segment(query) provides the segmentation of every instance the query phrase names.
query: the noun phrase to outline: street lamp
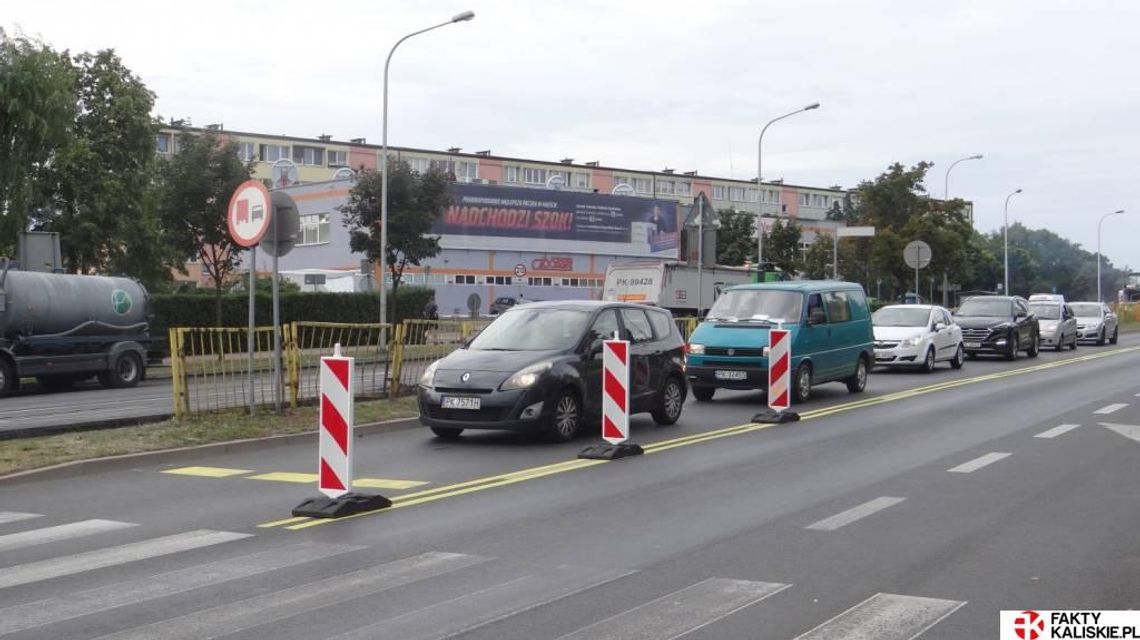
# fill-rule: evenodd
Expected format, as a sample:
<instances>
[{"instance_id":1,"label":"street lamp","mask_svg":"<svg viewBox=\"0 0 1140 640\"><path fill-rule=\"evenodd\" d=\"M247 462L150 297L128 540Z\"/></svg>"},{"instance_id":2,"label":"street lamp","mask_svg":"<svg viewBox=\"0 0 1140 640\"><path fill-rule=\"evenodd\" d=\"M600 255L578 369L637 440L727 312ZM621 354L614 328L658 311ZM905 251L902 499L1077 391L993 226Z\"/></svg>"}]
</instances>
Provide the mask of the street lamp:
<instances>
[{"instance_id":1,"label":"street lamp","mask_svg":"<svg viewBox=\"0 0 1140 640\"><path fill-rule=\"evenodd\" d=\"M762 212L763 208L762 165L762 148L763 136L769 126L778 121L803 112L820 108L820 103L816 102L771 120L763 127L758 140L757 202L757 234L758 258L757 262L758 272L758 280L760 266L763 261L763 235Z\"/></svg>"},{"instance_id":2,"label":"street lamp","mask_svg":"<svg viewBox=\"0 0 1140 640\"><path fill-rule=\"evenodd\" d=\"M1123 214L1125 210L1119 210L1105 214L1098 220L1097 241L1097 302L1103 302L1103 296L1101 284L1101 263L1102 259L1101 252L1101 225L1107 217L1114 215Z\"/></svg>"},{"instance_id":3,"label":"street lamp","mask_svg":"<svg viewBox=\"0 0 1140 640\"><path fill-rule=\"evenodd\" d=\"M1009 194L1005 200L1004 211L1003 237L1004 253L1004 284L1003 295L1010 295L1009 290L1009 271L1008 248L1008 207L1010 198L1014 195L1022 193L1022 189L1020 188Z\"/></svg>"},{"instance_id":4,"label":"street lamp","mask_svg":"<svg viewBox=\"0 0 1140 640\"><path fill-rule=\"evenodd\" d=\"M976 154L956 160L948 168L945 174L944 183L944 200L949 200L949 191L948 187L950 174L953 168L959 163L970 160L978 160L983 159L983 154Z\"/></svg>"},{"instance_id":5,"label":"street lamp","mask_svg":"<svg viewBox=\"0 0 1140 640\"><path fill-rule=\"evenodd\" d=\"M387 141L388 119L388 85L389 67L392 57L399 45L411 37L455 23L472 20L475 16L473 11L468 10L454 16L448 21L423 29L408 34L399 39L392 47L385 62L383 82L382 131L382 141L381 170L382 176L381 189L381 236L379 249L381 264L379 283L380 295L380 321L384 324L387 320L386 260L387 240L388 206L388 145Z\"/></svg>"}]
</instances>

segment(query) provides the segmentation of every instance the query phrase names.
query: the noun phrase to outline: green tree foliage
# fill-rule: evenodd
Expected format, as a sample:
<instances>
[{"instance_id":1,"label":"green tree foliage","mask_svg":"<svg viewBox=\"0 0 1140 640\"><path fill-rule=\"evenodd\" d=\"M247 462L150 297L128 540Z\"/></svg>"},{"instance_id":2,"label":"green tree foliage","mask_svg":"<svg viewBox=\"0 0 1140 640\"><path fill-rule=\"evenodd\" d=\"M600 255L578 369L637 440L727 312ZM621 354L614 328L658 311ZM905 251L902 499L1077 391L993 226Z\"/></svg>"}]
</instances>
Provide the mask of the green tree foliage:
<instances>
[{"instance_id":1,"label":"green tree foliage","mask_svg":"<svg viewBox=\"0 0 1140 640\"><path fill-rule=\"evenodd\" d=\"M747 260L755 262L757 251L755 232L755 216L749 213L736 211L732 209L722 209L717 212L720 224L717 234L717 265L740 266Z\"/></svg>"},{"instance_id":2,"label":"green tree foliage","mask_svg":"<svg viewBox=\"0 0 1140 640\"><path fill-rule=\"evenodd\" d=\"M162 267L143 257L150 249L161 245L161 226L154 220L155 210L147 206L156 160L154 150L156 127L150 116L155 97L110 49L93 54L85 53L73 57L75 69L75 94L78 106L73 135L67 145L60 149L47 169L44 188L50 193L50 204L37 221L40 228L60 232L65 266L75 272L99 271L131 274L148 280L159 276Z\"/></svg>"},{"instance_id":3,"label":"green tree foliage","mask_svg":"<svg viewBox=\"0 0 1140 640\"><path fill-rule=\"evenodd\" d=\"M786 273L792 274L798 271L800 264L800 250L799 246L802 234L799 226L794 221L778 219L766 235L764 254L765 260L772 263Z\"/></svg>"},{"instance_id":4,"label":"green tree foliage","mask_svg":"<svg viewBox=\"0 0 1140 640\"><path fill-rule=\"evenodd\" d=\"M43 43L20 36L10 37L0 28L0 147L3 151L0 155L0 255L12 255L18 234L26 228L29 211L46 203L41 183L44 169L68 143L75 120L76 110L74 71L67 53L57 53Z\"/></svg>"},{"instance_id":5,"label":"green tree foliage","mask_svg":"<svg viewBox=\"0 0 1140 640\"><path fill-rule=\"evenodd\" d=\"M359 175L347 201L340 209L344 216L343 224L350 231L350 248L355 253L363 253L374 262L382 259L392 278L392 293L394 302L407 264L420 265L423 260L439 254L439 237L431 235L434 222L451 202L446 173L433 169L421 174L412 170L405 161L389 163L388 198L388 241L384 257L380 255L381 222L381 173L366 171ZM390 315L394 316L397 308L394 303Z\"/></svg>"},{"instance_id":6,"label":"green tree foliage","mask_svg":"<svg viewBox=\"0 0 1140 640\"><path fill-rule=\"evenodd\" d=\"M817 235L805 254L802 265L802 274L804 278L813 280L828 279L831 275L830 265L833 258L834 244L834 236L822 233Z\"/></svg>"},{"instance_id":7,"label":"green tree foliage","mask_svg":"<svg viewBox=\"0 0 1140 640\"><path fill-rule=\"evenodd\" d=\"M250 178L252 167L238 159L236 143L222 141L216 132L208 131L200 135L180 135L178 141L178 152L160 167L161 191L158 216L176 260L172 266L183 269L182 261L192 256L198 257L203 269L214 285L216 315L220 325L222 310L221 297L242 259L244 249L232 240L228 230L227 211L230 197L240 184Z\"/></svg>"}]
</instances>

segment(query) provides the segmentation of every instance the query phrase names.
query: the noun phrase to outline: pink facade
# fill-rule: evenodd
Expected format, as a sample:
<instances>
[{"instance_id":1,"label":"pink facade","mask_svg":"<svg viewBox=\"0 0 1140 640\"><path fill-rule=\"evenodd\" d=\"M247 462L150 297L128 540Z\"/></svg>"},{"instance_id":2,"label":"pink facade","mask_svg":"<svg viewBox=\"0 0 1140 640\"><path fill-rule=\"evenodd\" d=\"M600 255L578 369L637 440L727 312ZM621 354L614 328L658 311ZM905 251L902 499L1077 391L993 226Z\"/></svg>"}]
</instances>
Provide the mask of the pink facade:
<instances>
[{"instance_id":1,"label":"pink facade","mask_svg":"<svg viewBox=\"0 0 1140 640\"><path fill-rule=\"evenodd\" d=\"M503 164L501 160L483 157L478 158L478 177L483 180L492 181L497 184L502 184L504 176Z\"/></svg>"},{"instance_id":2,"label":"pink facade","mask_svg":"<svg viewBox=\"0 0 1140 640\"><path fill-rule=\"evenodd\" d=\"M699 193L703 193L708 199L712 200L712 186L711 181L694 178L692 182L692 194L694 197Z\"/></svg>"},{"instance_id":3,"label":"pink facade","mask_svg":"<svg viewBox=\"0 0 1140 640\"><path fill-rule=\"evenodd\" d=\"M375 150L362 147L355 147L350 147L348 163L351 168L358 170L360 169L373 170L377 169L378 156Z\"/></svg>"},{"instance_id":4,"label":"pink facade","mask_svg":"<svg viewBox=\"0 0 1140 640\"><path fill-rule=\"evenodd\" d=\"M600 169L596 168L592 170L591 183L592 187L599 193L607 194L611 192L615 185L615 182L612 170Z\"/></svg>"},{"instance_id":5,"label":"pink facade","mask_svg":"<svg viewBox=\"0 0 1140 640\"><path fill-rule=\"evenodd\" d=\"M789 187L781 187L780 194L781 205L784 205L784 211L789 218L798 218L799 212L799 205L798 192L795 188Z\"/></svg>"}]
</instances>

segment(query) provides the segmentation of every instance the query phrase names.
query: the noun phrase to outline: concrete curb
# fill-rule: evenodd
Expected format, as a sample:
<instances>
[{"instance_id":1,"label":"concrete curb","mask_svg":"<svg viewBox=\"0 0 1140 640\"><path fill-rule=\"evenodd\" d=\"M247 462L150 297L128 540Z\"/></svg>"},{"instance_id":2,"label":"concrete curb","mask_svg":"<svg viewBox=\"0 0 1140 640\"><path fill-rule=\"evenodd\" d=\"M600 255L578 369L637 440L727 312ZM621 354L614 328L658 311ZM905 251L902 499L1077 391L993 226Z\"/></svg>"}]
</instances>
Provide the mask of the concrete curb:
<instances>
[{"instance_id":1,"label":"concrete curb","mask_svg":"<svg viewBox=\"0 0 1140 640\"><path fill-rule=\"evenodd\" d=\"M247 439L147 452L143 452L68 462L41 468L22 471L0 477L0 487L35 481L79 477L96 473L159 463L191 460L205 455L225 455L310 442L315 441L317 434L315 430L309 432ZM418 418L402 418L355 426L354 430L357 437L419 428Z\"/></svg>"},{"instance_id":2,"label":"concrete curb","mask_svg":"<svg viewBox=\"0 0 1140 640\"><path fill-rule=\"evenodd\" d=\"M17 427L4 430L0 430L0 440L7 440L37 438L71 433L75 433L149 424L169 420L174 417L172 413L164 413L124 418L114 418L70 424L30 427Z\"/></svg>"}]
</instances>

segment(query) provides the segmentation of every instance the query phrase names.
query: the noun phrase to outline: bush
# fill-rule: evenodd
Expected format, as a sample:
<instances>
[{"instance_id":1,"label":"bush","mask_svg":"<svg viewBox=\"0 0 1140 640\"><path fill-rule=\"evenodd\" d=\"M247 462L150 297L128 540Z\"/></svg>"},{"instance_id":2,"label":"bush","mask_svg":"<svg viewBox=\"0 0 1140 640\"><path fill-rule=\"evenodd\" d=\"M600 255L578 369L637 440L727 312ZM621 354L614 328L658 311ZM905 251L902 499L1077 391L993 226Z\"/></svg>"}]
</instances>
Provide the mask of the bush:
<instances>
[{"instance_id":1,"label":"bush","mask_svg":"<svg viewBox=\"0 0 1140 640\"><path fill-rule=\"evenodd\" d=\"M375 323L379 321L379 297L374 293L326 293L303 292L281 294L281 320L283 324L295 321L350 323ZM151 335L161 336L171 327L216 327L216 309L213 297L199 294L158 294L151 297L152 322ZM407 319L421 318L424 306L433 294L432 289L423 287L399 287L397 296L389 298L389 305L396 313L397 322ZM222 297L222 327L243 327L248 325L248 294L227 294ZM259 294L256 298L255 321L258 326L272 325L272 296Z\"/></svg>"}]
</instances>

